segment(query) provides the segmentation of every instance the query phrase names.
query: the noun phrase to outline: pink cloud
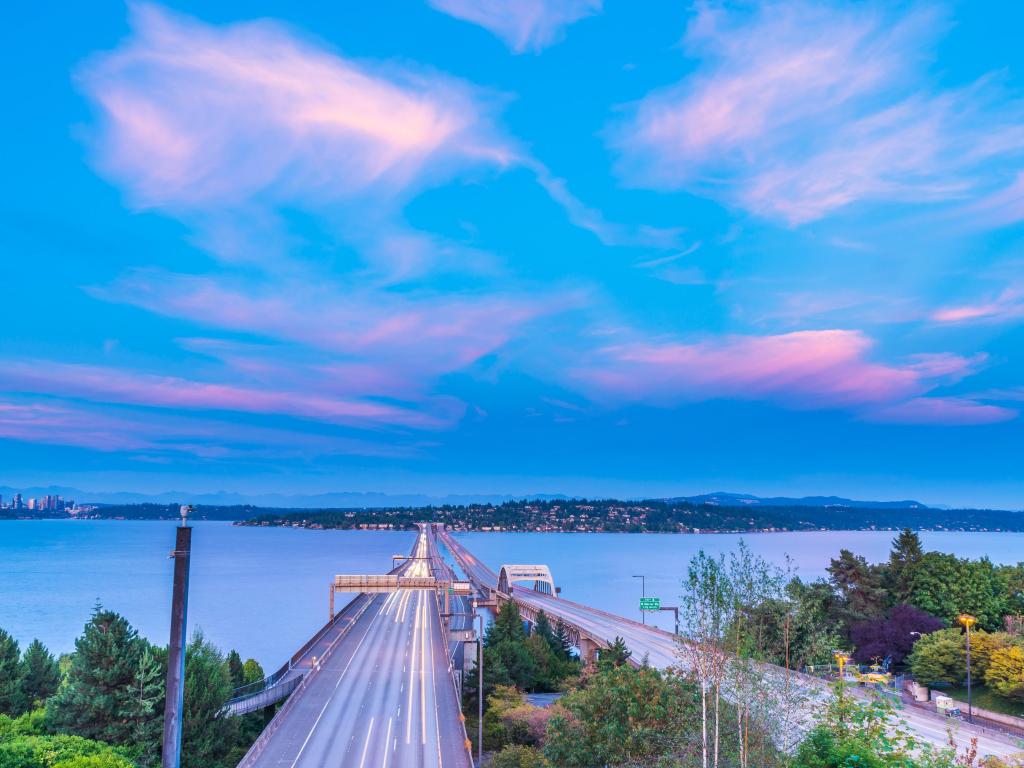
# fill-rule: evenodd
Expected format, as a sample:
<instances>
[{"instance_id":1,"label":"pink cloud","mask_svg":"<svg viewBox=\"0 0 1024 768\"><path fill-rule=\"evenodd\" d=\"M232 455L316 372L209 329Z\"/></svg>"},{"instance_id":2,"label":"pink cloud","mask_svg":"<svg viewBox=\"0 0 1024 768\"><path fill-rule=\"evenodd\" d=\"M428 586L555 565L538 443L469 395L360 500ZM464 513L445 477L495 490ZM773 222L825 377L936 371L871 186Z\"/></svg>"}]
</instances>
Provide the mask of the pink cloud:
<instances>
[{"instance_id":1,"label":"pink cloud","mask_svg":"<svg viewBox=\"0 0 1024 768\"><path fill-rule=\"evenodd\" d=\"M943 323L958 323L974 321L1000 322L1024 317L1024 292L1016 287L1008 287L990 301L980 303L951 306L940 309L932 314L932 320Z\"/></svg>"},{"instance_id":2,"label":"pink cloud","mask_svg":"<svg viewBox=\"0 0 1024 768\"><path fill-rule=\"evenodd\" d=\"M439 165L507 162L509 153L490 128L486 107L470 85L436 74L396 68L378 71L303 40L281 26L264 20L217 27L150 5L134 5L131 14L132 35L115 50L95 57L80 73L81 84L100 109L105 125L96 138L97 160L101 168L128 187L138 205L176 208L237 203L259 193L287 201L300 197L334 199L368 191L401 189Z\"/></svg>"},{"instance_id":3,"label":"pink cloud","mask_svg":"<svg viewBox=\"0 0 1024 768\"><path fill-rule=\"evenodd\" d=\"M538 51L561 40L564 28L586 17L599 13L602 9L602 0L427 0L436 9L462 20L482 26L500 38L517 54L528 50Z\"/></svg>"},{"instance_id":4,"label":"pink cloud","mask_svg":"<svg viewBox=\"0 0 1024 768\"><path fill-rule=\"evenodd\" d=\"M327 396L306 390L284 391L266 387L246 386L140 373L107 367L56 363L52 361L4 362L0 380L6 390L87 399L99 402L137 405L170 409L223 411L254 414L283 415L335 424L373 428L397 426L425 429L436 429L447 426L462 415L462 405L454 401L438 399L430 403L437 412L396 406L369 400Z\"/></svg>"},{"instance_id":5,"label":"pink cloud","mask_svg":"<svg viewBox=\"0 0 1024 768\"><path fill-rule=\"evenodd\" d=\"M637 401L663 405L723 398L773 402L790 408L838 408L870 414L917 398L941 384L955 383L986 361L983 355L967 358L952 354L918 355L901 365L879 363L868 359L875 343L861 332L846 330L813 330L770 336L725 336L690 343L634 341L602 347L590 364L572 371L573 380L599 398L616 402Z\"/></svg>"},{"instance_id":6,"label":"pink cloud","mask_svg":"<svg viewBox=\"0 0 1024 768\"><path fill-rule=\"evenodd\" d=\"M964 199L998 182L1004 168L991 166L994 160L1020 154L1019 105L994 92L994 85L984 81L958 91L929 93L920 65L944 24L934 11L919 7L896 19L882 5L843 9L819 4L762 2L747 10L701 4L686 34L686 50L701 61L696 71L679 85L649 94L636 105L630 119L611 134L621 154L619 172L634 186L700 191L766 217L801 225L859 201L933 202Z\"/></svg>"},{"instance_id":7,"label":"pink cloud","mask_svg":"<svg viewBox=\"0 0 1024 768\"><path fill-rule=\"evenodd\" d=\"M495 352L523 331L523 326L536 318L571 307L575 299L571 295L536 293L529 297L503 293L457 294L384 290L303 282L240 284L212 278L137 271L109 288L93 290L96 296L130 304L161 314L189 319L222 330L255 334L354 358L350 362L379 365L404 373L419 388L438 376L464 368L485 355Z\"/></svg>"},{"instance_id":8,"label":"pink cloud","mask_svg":"<svg viewBox=\"0 0 1024 768\"><path fill-rule=\"evenodd\" d=\"M161 461L174 454L201 460L280 460L284 458L306 458L316 455L354 455L384 457L405 457L417 454L417 447L398 444L393 441L383 444L343 436L315 434L229 423L217 420L199 419L120 407L112 409L67 402L22 402L7 400L0 402L0 437L30 443L67 446L103 452L127 452L144 461Z\"/></svg>"},{"instance_id":9,"label":"pink cloud","mask_svg":"<svg viewBox=\"0 0 1024 768\"><path fill-rule=\"evenodd\" d=\"M1015 419L1018 414L1015 410L999 406L981 403L970 399L950 397L921 397L872 411L866 417L872 421L911 424L944 425L949 426L991 424Z\"/></svg>"}]
</instances>

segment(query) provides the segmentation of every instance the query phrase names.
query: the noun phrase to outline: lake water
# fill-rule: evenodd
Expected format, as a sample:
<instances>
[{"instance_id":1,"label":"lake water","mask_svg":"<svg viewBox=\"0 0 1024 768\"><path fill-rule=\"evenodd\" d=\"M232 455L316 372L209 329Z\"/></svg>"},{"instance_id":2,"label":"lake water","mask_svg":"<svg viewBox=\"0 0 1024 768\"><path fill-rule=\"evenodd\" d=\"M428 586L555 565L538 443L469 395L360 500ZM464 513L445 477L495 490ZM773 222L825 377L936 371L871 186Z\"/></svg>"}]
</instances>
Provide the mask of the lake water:
<instances>
[{"instance_id":1,"label":"lake water","mask_svg":"<svg viewBox=\"0 0 1024 768\"><path fill-rule=\"evenodd\" d=\"M189 620L219 646L256 658L270 671L292 654L327 618L328 582L337 573L382 573L390 568L392 554L408 552L415 538L414 532L340 531L239 527L227 523L197 522L194 531ZM126 616L143 635L161 644L167 643L174 523L113 521L0 521L0 624L24 645L37 636L54 652L70 651L97 600ZM633 574L645 574L647 595L660 597L664 605L676 604L688 560L701 549L713 554L731 551L741 538L764 559L783 565L789 555L805 580L823 576L831 558L844 546L874 562L887 559L892 532L810 532L742 535L494 533L472 533L459 536L467 547L495 570L503 563L548 563L564 597L636 618L641 585ZM1024 533L921 533L926 548L1010 564L1024 559ZM671 614L649 615L660 626L671 630Z\"/></svg>"}]
</instances>

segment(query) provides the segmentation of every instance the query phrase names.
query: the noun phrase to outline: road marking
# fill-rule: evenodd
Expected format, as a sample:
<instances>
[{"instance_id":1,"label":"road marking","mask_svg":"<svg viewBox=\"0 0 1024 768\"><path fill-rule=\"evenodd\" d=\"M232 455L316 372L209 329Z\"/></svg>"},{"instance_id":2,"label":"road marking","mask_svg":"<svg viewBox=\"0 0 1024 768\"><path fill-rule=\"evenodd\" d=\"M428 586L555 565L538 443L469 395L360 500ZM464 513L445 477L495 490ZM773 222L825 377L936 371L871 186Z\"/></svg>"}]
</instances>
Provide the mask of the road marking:
<instances>
[{"instance_id":1,"label":"road marking","mask_svg":"<svg viewBox=\"0 0 1024 768\"><path fill-rule=\"evenodd\" d=\"M382 768L387 768L389 754L388 747L388 743L391 739L392 726L393 722L389 716L387 734L384 743L384 756L382 764Z\"/></svg>"},{"instance_id":2,"label":"road marking","mask_svg":"<svg viewBox=\"0 0 1024 768\"><path fill-rule=\"evenodd\" d=\"M374 718L371 717L362 755L360 763L360 768L364 768L369 744L373 730L374 722Z\"/></svg>"},{"instance_id":3,"label":"road marking","mask_svg":"<svg viewBox=\"0 0 1024 768\"><path fill-rule=\"evenodd\" d=\"M423 618L423 622L421 626L420 638L421 648L420 682L421 722L421 744L426 744L426 686L425 682L426 662L426 601L421 598L420 603Z\"/></svg>"},{"instance_id":4,"label":"road marking","mask_svg":"<svg viewBox=\"0 0 1024 768\"><path fill-rule=\"evenodd\" d=\"M368 634L373 622L371 619L364 634L357 645L344 669L339 677L335 686L316 719L294 760L291 768L295 768L305 749L313 735L323 715L333 698L344 677L356 656L358 651ZM381 607L378 607L378 612L377 616L379 616Z\"/></svg>"},{"instance_id":5,"label":"road marking","mask_svg":"<svg viewBox=\"0 0 1024 768\"><path fill-rule=\"evenodd\" d=\"M409 686L407 712L406 733L406 744L410 743L411 739L411 724L413 708L412 707L412 701L414 685L415 682L414 677L416 650L415 637L415 629L413 635L413 656L409 671ZM416 619L418 621L419 616L417 612Z\"/></svg>"}]
</instances>

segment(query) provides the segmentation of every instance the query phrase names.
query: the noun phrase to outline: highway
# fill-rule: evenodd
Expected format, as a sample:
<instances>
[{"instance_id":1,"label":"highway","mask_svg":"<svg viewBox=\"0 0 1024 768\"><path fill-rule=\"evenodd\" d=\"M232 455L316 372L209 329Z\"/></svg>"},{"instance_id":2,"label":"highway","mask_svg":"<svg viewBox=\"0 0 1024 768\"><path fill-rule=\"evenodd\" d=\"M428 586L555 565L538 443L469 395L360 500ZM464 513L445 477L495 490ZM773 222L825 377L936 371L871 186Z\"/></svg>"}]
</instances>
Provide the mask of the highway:
<instances>
[{"instance_id":1,"label":"highway","mask_svg":"<svg viewBox=\"0 0 1024 768\"><path fill-rule=\"evenodd\" d=\"M638 661L646 655L650 664L661 669L686 666L685 659L680 656L675 636L657 628L559 597L527 589L517 584L513 588L513 600L535 610L543 610L552 620L560 618L603 646L610 644L620 636L632 652L632 661ZM999 732L962 722L952 722L957 743L964 747L974 738L978 738L978 755L1005 758L1023 755L1024 747L1015 740ZM919 740L940 748L948 747L949 740L947 731L952 721L927 711L905 708L898 713L909 732ZM465 574L479 588L495 591L498 583L498 575L473 555L447 532L437 529L437 535ZM819 679L791 672L790 679L796 680L800 691L803 712L794 717L793 728L804 729L814 721L815 714L832 694L831 686ZM772 667L769 672L780 681L787 673L784 669ZM866 697L868 693L857 688L847 688L854 695ZM505 562L521 562L513 557Z\"/></svg>"},{"instance_id":2,"label":"highway","mask_svg":"<svg viewBox=\"0 0 1024 768\"><path fill-rule=\"evenodd\" d=\"M355 768L472 768L460 715L459 703L450 672L447 631L441 623L438 598L433 590L405 589L387 594L357 596L351 613L355 621L334 648L316 662L314 671L280 711L261 739L240 764L240 768L320 768L325 765ZM426 532L421 530L411 558L401 570L405 576L430 576L431 562Z\"/></svg>"}]
</instances>

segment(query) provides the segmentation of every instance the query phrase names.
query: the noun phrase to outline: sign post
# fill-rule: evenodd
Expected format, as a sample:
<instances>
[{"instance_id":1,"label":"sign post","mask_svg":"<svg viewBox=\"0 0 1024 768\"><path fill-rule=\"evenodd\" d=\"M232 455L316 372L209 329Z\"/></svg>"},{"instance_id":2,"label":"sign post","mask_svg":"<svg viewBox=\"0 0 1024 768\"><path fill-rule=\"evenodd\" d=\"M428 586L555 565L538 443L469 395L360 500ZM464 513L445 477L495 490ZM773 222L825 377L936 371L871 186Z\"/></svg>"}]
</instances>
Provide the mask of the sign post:
<instances>
[{"instance_id":1,"label":"sign post","mask_svg":"<svg viewBox=\"0 0 1024 768\"><path fill-rule=\"evenodd\" d=\"M640 610L646 612L653 612L661 610L661 603L660 598L654 597L643 597L640 601Z\"/></svg>"}]
</instances>

